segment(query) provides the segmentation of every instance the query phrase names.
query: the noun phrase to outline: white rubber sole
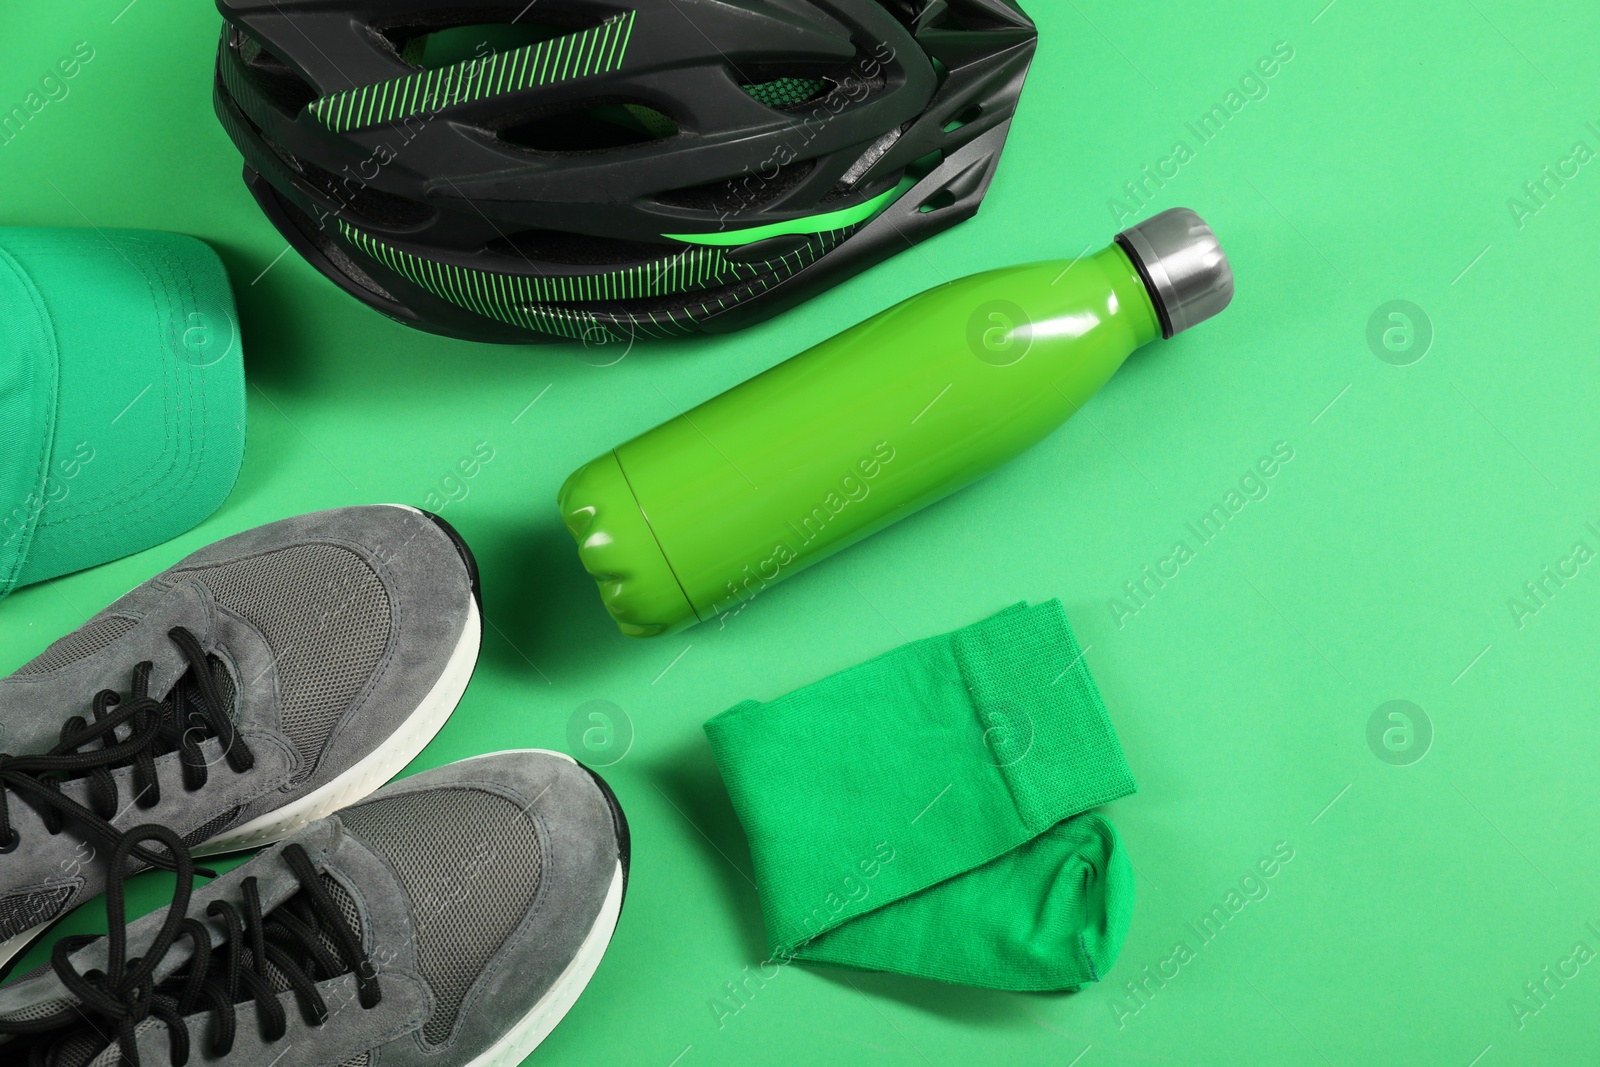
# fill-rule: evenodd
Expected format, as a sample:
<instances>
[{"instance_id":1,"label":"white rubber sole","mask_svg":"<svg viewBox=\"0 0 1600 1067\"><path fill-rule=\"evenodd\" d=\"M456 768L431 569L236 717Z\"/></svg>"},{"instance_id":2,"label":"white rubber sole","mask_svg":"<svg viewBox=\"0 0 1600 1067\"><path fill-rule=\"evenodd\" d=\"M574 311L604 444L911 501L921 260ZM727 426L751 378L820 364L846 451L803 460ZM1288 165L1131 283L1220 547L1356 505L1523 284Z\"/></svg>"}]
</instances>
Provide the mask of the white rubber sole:
<instances>
[{"instance_id":1,"label":"white rubber sole","mask_svg":"<svg viewBox=\"0 0 1600 1067\"><path fill-rule=\"evenodd\" d=\"M462 759L457 763L468 763L483 759L505 755L534 754L555 757L571 764L577 765L576 759L566 753L554 750L534 748L498 750L493 752L483 753Z\"/></svg>"},{"instance_id":2,"label":"white rubber sole","mask_svg":"<svg viewBox=\"0 0 1600 1067\"><path fill-rule=\"evenodd\" d=\"M624 873L620 860L601 910L578 952L543 998L493 1046L467 1063L463 1067L516 1067L546 1038L572 1007L595 973L613 935L619 918L623 895Z\"/></svg>"},{"instance_id":3,"label":"white rubber sole","mask_svg":"<svg viewBox=\"0 0 1600 1067\"><path fill-rule=\"evenodd\" d=\"M7 940L0 944L0 968L5 965L28 948L34 940L55 923L60 917L48 920Z\"/></svg>"},{"instance_id":4,"label":"white rubber sole","mask_svg":"<svg viewBox=\"0 0 1600 1067\"><path fill-rule=\"evenodd\" d=\"M471 600L465 628L441 675L420 704L387 741L336 778L298 800L212 838L192 850L197 857L259 847L278 840L371 794L409 764L442 729L463 695L473 673L481 646L481 617L475 597Z\"/></svg>"}]
</instances>

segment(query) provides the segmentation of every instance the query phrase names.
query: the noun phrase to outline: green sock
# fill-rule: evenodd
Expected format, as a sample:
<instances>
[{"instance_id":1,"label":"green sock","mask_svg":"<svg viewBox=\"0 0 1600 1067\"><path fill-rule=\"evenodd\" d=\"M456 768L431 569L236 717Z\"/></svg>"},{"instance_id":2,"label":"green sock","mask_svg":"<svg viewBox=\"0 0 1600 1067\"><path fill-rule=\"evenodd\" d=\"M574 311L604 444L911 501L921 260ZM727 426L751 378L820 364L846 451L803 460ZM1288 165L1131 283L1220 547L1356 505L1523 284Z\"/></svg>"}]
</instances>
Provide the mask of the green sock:
<instances>
[{"instance_id":1,"label":"green sock","mask_svg":"<svg viewBox=\"0 0 1600 1067\"><path fill-rule=\"evenodd\" d=\"M1018 990L1072 990L1103 976L1117 957L1132 913L1132 872L1112 825L1089 809L1134 792L1135 787L1105 709L1058 601L1033 607L1020 604L958 632L917 641L766 704L748 700L707 722L705 731L750 844L772 956L883 970L983 987Z\"/></svg>"}]
</instances>

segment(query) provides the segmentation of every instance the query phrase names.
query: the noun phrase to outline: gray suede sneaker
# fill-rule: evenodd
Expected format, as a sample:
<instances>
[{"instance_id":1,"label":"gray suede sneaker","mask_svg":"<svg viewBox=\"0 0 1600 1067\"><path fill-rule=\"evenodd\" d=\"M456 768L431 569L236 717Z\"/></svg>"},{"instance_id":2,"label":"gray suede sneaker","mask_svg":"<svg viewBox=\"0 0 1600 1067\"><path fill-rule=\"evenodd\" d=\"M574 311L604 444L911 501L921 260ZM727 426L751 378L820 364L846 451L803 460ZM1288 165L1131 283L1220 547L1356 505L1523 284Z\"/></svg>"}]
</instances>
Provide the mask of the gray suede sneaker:
<instances>
[{"instance_id":1,"label":"gray suede sneaker","mask_svg":"<svg viewBox=\"0 0 1600 1067\"><path fill-rule=\"evenodd\" d=\"M212 853L265 845L367 795L402 769L443 726L469 682L482 638L474 566L470 553L444 521L410 508L386 505L339 509L288 519L233 536L201 550L123 597L0 684L0 927L0 965L11 959L51 923L104 888L109 858L126 828L147 823L168 828L197 852ZM135 866L173 867L164 849L139 848L131 856Z\"/></svg>"},{"instance_id":2,"label":"gray suede sneaker","mask_svg":"<svg viewBox=\"0 0 1600 1067\"><path fill-rule=\"evenodd\" d=\"M234 1067L509 1067L518 1063L559 1023L595 972L616 926L626 888L629 842L625 819L612 793L597 776L559 752L522 751L493 754L426 771L382 789L364 802L315 824L199 890L192 892L193 868L178 836L163 827L134 828L120 846L119 860L143 844L174 856L179 878L172 908L124 926L120 876L113 877L106 899L111 935L58 941L51 967L0 989L0 1026L6 1062L68 1067L166 1067L170 1064L224 1064Z\"/></svg>"}]
</instances>

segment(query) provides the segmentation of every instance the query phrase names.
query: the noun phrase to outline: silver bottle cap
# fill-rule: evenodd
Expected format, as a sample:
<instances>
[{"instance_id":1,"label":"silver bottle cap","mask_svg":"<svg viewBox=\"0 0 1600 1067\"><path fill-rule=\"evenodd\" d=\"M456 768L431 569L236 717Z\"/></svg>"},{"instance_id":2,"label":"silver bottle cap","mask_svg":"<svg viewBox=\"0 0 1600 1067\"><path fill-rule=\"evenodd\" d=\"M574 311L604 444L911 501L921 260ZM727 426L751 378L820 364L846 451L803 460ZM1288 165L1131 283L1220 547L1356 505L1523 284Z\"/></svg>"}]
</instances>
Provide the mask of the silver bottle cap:
<instances>
[{"instance_id":1,"label":"silver bottle cap","mask_svg":"<svg viewBox=\"0 0 1600 1067\"><path fill-rule=\"evenodd\" d=\"M1184 208L1171 208L1118 234L1116 240L1129 255L1145 283L1160 318L1164 338L1169 338L1218 314L1230 304L1234 290L1232 269L1213 231L1194 211Z\"/></svg>"}]
</instances>

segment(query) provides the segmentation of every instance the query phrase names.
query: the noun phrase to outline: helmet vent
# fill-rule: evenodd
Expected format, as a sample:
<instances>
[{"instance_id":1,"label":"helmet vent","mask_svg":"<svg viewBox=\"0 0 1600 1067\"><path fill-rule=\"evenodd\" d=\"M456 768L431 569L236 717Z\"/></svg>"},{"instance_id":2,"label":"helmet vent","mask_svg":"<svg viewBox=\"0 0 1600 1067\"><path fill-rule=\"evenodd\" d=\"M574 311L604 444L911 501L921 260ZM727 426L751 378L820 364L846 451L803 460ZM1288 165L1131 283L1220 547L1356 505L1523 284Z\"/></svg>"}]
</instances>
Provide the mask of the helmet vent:
<instances>
[{"instance_id":1,"label":"helmet vent","mask_svg":"<svg viewBox=\"0 0 1600 1067\"><path fill-rule=\"evenodd\" d=\"M798 70L768 65L759 67L746 65L731 72L749 96L769 108L782 112L797 112L812 105L825 106L834 113L884 91L889 85L881 69L870 72L863 55L855 64L824 69Z\"/></svg>"},{"instance_id":2,"label":"helmet vent","mask_svg":"<svg viewBox=\"0 0 1600 1067\"><path fill-rule=\"evenodd\" d=\"M943 128L945 133L952 133L980 118L983 113L983 105L973 105L960 113L948 122Z\"/></svg>"},{"instance_id":3,"label":"helmet vent","mask_svg":"<svg viewBox=\"0 0 1600 1067\"><path fill-rule=\"evenodd\" d=\"M908 27L915 27L922 14L924 8L930 6L922 0L878 0L899 22Z\"/></svg>"},{"instance_id":4,"label":"helmet vent","mask_svg":"<svg viewBox=\"0 0 1600 1067\"><path fill-rule=\"evenodd\" d=\"M800 77L780 77L775 79L741 86L745 92L763 105L776 110L786 110L812 101L828 92L828 83L819 79Z\"/></svg>"},{"instance_id":5,"label":"helmet vent","mask_svg":"<svg viewBox=\"0 0 1600 1067\"><path fill-rule=\"evenodd\" d=\"M606 150L653 142L673 136L678 132L678 126L670 117L645 104L633 102L578 102L559 112L543 114L535 118L498 131L499 139L518 146L544 152L565 153Z\"/></svg>"},{"instance_id":6,"label":"helmet vent","mask_svg":"<svg viewBox=\"0 0 1600 1067\"><path fill-rule=\"evenodd\" d=\"M250 81L264 98L278 110L293 118L319 95L315 88L275 55L253 38L234 28L229 35L230 45L239 57Z\"/></svg>"},{"instance_id":7,"label":"helmet vent","mask_svg":"<svg viewBox=\"0 0 1600 1067\"><path fill-rule=\"evenodd\" d=\"M395 298L354 262L352 258L329 237L325 230L296 205L269 184L266 188L275 202L309 243L352 283L380 298L393 303Z\"/></svg>"},{"instance_id":8,"label":"helmet vent","mask_svg":"<svg viewBox=\"0 0 1600 1067\"><path fill-rule=\"evenodd\" d=\"M647 263L656 261L681 249L671 244L630 241L545 229L532 229L494 239L486 247L487 252L521 261L536 263L556 263L580 266L594 266Z\"/></svg>"},{"instance_id":9,"label":"helmet vent","mask_svg":"<svg viewBox=\"0 0 1600 1067\"><path fill-rule=\"evenodd\" d=\"M303 180L320 195L334 214L390 229L413 228L429 221L436 215L434 209L425 204L374 187L353 176L342 178L303 158L290 156L280 151L298 170Z\"/></svg>"},{"instance_id":10,"label":"helmet vent","mask_svg":"<svg viewBox=\"0 0 1600 1067\"><path fill-rule=\"evenodd\" d=\"M547 22L511 21L450 25L413 26L389 29L382 35L396 53L408 64L420 70L433 70L494 54L518 49L588 28L597 23L592 18L577 25L560 25Z\"/></svg>"}]
</instances>

